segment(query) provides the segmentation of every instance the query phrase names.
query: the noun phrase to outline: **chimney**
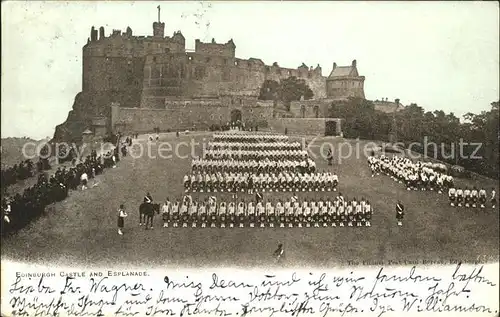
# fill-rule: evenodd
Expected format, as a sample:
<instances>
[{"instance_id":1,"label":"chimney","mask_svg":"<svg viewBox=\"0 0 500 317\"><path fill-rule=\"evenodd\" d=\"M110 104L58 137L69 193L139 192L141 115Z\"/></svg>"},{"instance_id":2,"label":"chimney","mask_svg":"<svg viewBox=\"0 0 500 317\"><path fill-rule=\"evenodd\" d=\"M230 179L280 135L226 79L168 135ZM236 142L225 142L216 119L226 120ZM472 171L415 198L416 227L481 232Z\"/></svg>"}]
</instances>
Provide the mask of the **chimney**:
<instances>
[{"instance_id":1,"label":"chimney","mask_svg":"<svg viewBox=\"0 0 500 317\"><path fill-rule=\"evenodd\" d=\"M102 25L99 29L99 39L104 39L105 37L105 30L103 26Z\"/></svg>"},{"instance_id":2,"label":"chimney","mask_svg":"<svg viewBox=\"0 0 500 317\"><path fill-rule=\"evenodd\" d=\"M352 67L356 67L357 65L357 64L356 60L353 60L352 63Z\"/></svg>"},{"instance_id":3,"label":"chimney","mask_svg":"<svg viewBox=\"0 0 500 317\"><path fill-rule=\"evenodd\" d=\"M334 61L332 71L336 69L337 65Z\"/></svg>"},{"instance_id":4,"label":"chimney","mask_svg":"<svg viewBox=\"0 0 500 317\"><path fill-rule=\"evenodd\" d=\"M399 105L400 101L401 100L397 98L398 99L395 99L396 106L397 105Z\"/></svg>"}]
</instances>

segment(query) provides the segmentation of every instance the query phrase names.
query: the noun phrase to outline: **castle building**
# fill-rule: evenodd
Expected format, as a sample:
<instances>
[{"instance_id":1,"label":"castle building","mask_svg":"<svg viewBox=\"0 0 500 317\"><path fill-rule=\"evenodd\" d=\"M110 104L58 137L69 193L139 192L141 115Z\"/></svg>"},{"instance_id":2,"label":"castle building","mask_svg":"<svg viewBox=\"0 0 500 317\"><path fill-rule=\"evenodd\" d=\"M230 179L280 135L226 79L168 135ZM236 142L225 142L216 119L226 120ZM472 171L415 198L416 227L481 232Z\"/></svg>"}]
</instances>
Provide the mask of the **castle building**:
<instances>
[{"instance_id":1,"label":"castle building","mask_svg":"<svg viewBox=\"0 0 500 317\"><path fill-rule=\"evenodd\" d=\"M357 64L356 60L353 60L351 66L338 66L334 62L332 70L326 81L327 97L333 99L353 97L365 98L364 91L364 84L365 76L359 76L357 68Z\"/></svg>"},{"instance_id":2,"label":"castle building","mask_svg":"<svg viewBox=\"0 0 500 317\"><path fill-rule=\"evenodd\" d=\"M241 59L236 56L236 45L232 39L224 43L217 43L214 38L209 44L196 39L194 52L186 49L186 41L181 31L176 31L170 36L165 36L165 23L160 21L160 15L157 22L153 22L153 36L136 36L129 26L124 33L116 29L107 37L104 27L92 28L87 43L83 48L82 81L82 91L76 95L73 107L64 123L56 127L55 140L75 140L87 129L98 126L99 134L106 132L149 132L158 128L162 130L208 129L212 125L220 125L232 120L240 120L250 125L269 126L271 119L276 118L273 102L258 100L261 85L267 80L279 81L294 76L305 81L313 92L313 99L303 104L290 107L289 118L324 118L323 112L314 109L313 103L324 105L332 100L344 99L353 96L364 98L364 76L359 76L355 60L351 66L337 66L334 62L334 68L328 77L323 76L320 64L313 68L303 64L296 68L280 67L277 62L267 65L258 58ZM300 107L308 107L307 112Z\"/></svg>"}]
</instances>

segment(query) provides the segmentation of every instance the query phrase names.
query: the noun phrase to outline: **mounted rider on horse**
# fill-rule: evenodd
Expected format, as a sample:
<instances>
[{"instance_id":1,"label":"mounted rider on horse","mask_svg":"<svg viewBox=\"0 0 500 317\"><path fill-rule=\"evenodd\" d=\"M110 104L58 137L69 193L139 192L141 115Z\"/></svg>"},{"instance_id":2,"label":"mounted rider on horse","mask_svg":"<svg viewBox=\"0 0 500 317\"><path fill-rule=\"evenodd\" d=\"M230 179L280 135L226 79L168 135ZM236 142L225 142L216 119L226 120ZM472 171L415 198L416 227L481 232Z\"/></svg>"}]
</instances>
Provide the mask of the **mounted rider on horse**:
<instances>
[{"instance_id":1,"label":"mounted rider on horse","mask_svg":"<svg viewBox=\"0 0 500 317\"><path fill-rule=\"evenodd\" d=\"M153 220L155 211L158 215L159 213L160 208L159 204L155 204L153 203L153 199L150 193L148 192L144 197L143 203L140 205L139 209L140 221L140 225L144 224L146 227L146 229L151 228L152 230L153 226Z\"/></svg>"}]
</instances>

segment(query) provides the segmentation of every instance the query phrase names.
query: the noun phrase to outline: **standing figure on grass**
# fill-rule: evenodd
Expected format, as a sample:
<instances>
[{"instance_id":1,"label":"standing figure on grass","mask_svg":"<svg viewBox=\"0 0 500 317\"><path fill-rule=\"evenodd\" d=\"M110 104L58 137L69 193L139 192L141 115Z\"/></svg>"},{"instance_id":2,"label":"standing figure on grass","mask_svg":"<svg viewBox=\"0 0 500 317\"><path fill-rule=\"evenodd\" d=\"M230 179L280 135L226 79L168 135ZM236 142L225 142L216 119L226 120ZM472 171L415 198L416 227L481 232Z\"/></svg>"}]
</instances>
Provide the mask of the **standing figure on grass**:
<instances>
[{"instance_id":1,"label":"standing figure on grass","mask_svg":"<svg viewBox=\"0 0 500 317\"><path fill-rule=\"evenodd\" d=\"M332 166L333 164L333 153L332 148L329 148L327 154L326 158L328 163L328 166Z\"/></svg>"},{"instance_id":2,"label":"standing figure on grass","mask_svg":"<svg viewBox=\"0 0 500 317\"><path fill-rule=\"evenodd\" d=\"M123 235L122 229L124 228L124 218L127 217L127 213L125 211L124 206L122 203L118 211L118 233L119 235Z\"/></svg>"},{"instance_id":3,"label":"standing figure on grass","mask_svg":"<svg viewBox=\"0 0 500 317\"><path fill-rule=\"evenodd\" d=\"M82 187L82 191L83 190L87 189L88 181L88 177L87 173L83 172L85 173L82 173L80 178Z\"/></svg>"},{"instance_id":4,"label":"standing figure on grass","mask_svg":"<svg viewBox=\"0 0 500 317\"><path fill-rule=\"evenodd\" d=\"M493 210L497 209L496 208L496 192L494 188L492 188L490 202Z\"/></svg>"},{"instance_id":5,"label":"standing figure on grass","mask_svg":"<svg viewBox=\"0 0 500 317\"><path fill-rule=\"evenodd\" d=\"M479 191L478 196L479 194L479 200L480 208L484 209L485 208L486 200L487 196L486 191L484 188L481 188Z\"/></svg>"},{"instance_id":6,"label":"standing figure on grass","mask_svg":"<svg viewBox=\"0 0 500 317\"><path fill-rule=\"evenodd\" d=\"M402 226L402 221L404 217L404 207L400 200L397 204L396 207L396 218L398 222L398 226Z\"/></svg>"},{"instance_id":7,"label":"standing figure on grass","mask_svg":"<svg viewBox=\"0 0 500 317\"><path fill-rule=\"evenodd\" d=\"M283 244L279 244L277 249L274 251L273 255L275 259L275 263L280 264L284 259L284 251Z\"/></svg>"},{"instance_id":8,"label":"standing figure on grass","mask_svg":"<svg viewBox=\"0 0 500 317\"><path fill-rule=\"evenodd\" d=\"M170 217L170 210L171 204L168 197L162 207L162 212L163 226L164 228L169 226Z\"/></svg>"}]
</instances>

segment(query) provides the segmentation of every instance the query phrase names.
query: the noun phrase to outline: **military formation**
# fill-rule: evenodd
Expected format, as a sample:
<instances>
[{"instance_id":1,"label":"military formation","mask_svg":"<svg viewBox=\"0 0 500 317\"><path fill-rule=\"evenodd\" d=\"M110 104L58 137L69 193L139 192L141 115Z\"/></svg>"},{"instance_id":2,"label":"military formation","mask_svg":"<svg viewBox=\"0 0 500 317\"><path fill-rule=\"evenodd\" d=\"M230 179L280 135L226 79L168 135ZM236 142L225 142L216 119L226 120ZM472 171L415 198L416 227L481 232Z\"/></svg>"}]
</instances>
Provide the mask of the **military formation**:
<instances>
[{"instance_id":1,"label":"military formation","mask_svg":"<svg viewBox=\"0 0 500 317\"><path fill-rule=\"evenodd\" d=\"M184 184L185 192L244 192L252 194L256 191L269 192L285 192L300 191L304 192L317 191L337 191L337 186L339 182L338 177L335 173L330 172L312 173L304 173L304 174L289 172L252 174L248 172L241 173L237 172L216 172L210 173L194 172L184 176Z\"/></svg>"},{"instance_id":2,"label":"military formation","mask_svg":"<svg viewBox=\"0 0 500 317\"><path fill-rule=\"evenodd\" d=\"M456 207L475 208L479 208L483 209L487 207L486 206L488 198L488 194L484 188L479 189L479 190L475 187L470 188L465 186L465 189L452 187L448 190L448 195L450 206ZM496 192L494 188L492 188L489 197L489 202L492 209L495 210L496 208Z\"/></svg>"},{"instance_id":3,"label":"military formation","mask_svg":"<svg viewBox=\"0 0 500 317\"><path fill-rule=\"evenodd\" d=\"M372 177L381 173L389 176L395 181L405 184L407 190L436 191L439 193L447 193L450 206L456 207L473 208L479 208L483 209L487 208L488 201L491 208L496 210L496 192L493 187L489 193L483 188L469 187L461 188L455 186L453 176L447 174L447 168L444 164L418 161L415 162L406 157L398 156L389 157L384 155L378 157L374 156L368 157L368 163L372 172ZM398 217L402 219L404 212L400 210ZM401 203L397 203L402 207L397 210L403 209Z\"/></svg>"},{"instance_id":4,"label":"military formation","mask_svg":"<svg viewBox=\"0 0 500 317\"><path fill-rule=\"evenodd\" d=\"M339 181L338 177L335 173L327 171L318 172L314 160L310 158L308 153L299 142L289 142L288 137L284 135L270 134L260 134L249 132L227 132L214 134L214 141L208 143L202 157L193 160L191 172L186 174L183 179L185 192L243 192L252 194L257 191L265 192L336 191Z\"/></svg>"},{"instance_id":5,"label":"military formation","mask_svg":"<svg viewBox=\"0 0 500 317\"><path fill-rule=\"evenodd\" d=\"M370 226L373 210L369 202L364 199L347 199L341 193L335 198L330 194L318 200L304 199L300 201L295 192L315 191L320 192L336 192L340 180L335 173L328 171L318 172L314 161L299 142L290 142L286 135L260 133L240 131L230 131L214 134L214 140L208 144L201 158L193 159L191 171L184 176L183 183L186 193L232 193L232 199L217 201L217 196L211 196L205 199L195 200L188 194L182 199L173 201L168 200L160 206L164 227L251 227L338 227ZM293 192L291 200L263 200L263 192L286 192ZM255 200L237 199L239 193L255 194ZM152 202L150 198L145 197L144 202Z\"/></svg>"},{"instance_id":6,"label":"military formation","mask_svg":"<svg viewBox=\"0 0 500 317\"><path fill-rule=\"evenodd\" d=\"M235 200L218 202L215 196L209 197L201 201L195 201L189 194L180 200L172 201L168 199L162 204L161 211L164 227L198 227L202 228L209 227L225 228L244 227L252 228L257 227L281 228L304 227L360 227L371 226L373 211L370 202L364 199L348 199L339 194L336 198L310 199L300 200L295 194L288 200L267 200L263 201L257 198L256 201Z\"/></svg>"},{"instance_id":7,"label":"military formation","mask_svg":"<svg viewBox=\"0 0 500 317\"><path fill-rule=\"evenodd\" d=\"M372 156L368 157L368 163L372 172L372 177L381 173L391 177L395 181L402 183L406 186L407 190L424 190L437 191L442 194L454 185L454 180L452 176L446 174L446 167L443 167L443 164L436 164L418 161L414 162L407 157L397 156L390 157L382 155L379 157Z\"/></svg>"}]
</instances>

